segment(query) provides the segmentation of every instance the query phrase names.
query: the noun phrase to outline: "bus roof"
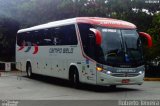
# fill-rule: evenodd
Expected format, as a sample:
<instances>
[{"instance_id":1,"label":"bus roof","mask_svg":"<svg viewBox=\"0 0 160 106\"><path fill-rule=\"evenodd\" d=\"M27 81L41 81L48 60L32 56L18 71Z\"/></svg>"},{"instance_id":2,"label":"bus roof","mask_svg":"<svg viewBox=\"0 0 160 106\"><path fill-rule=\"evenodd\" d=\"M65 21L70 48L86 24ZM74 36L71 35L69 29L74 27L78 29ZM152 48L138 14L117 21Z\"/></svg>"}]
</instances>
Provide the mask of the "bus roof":
<instances>
[{"instance_id":1,"label":"bus roof","mask_svg":"<svg viewBox=\"0 0 160 106\"><path fill-rule=\"evenodd\" d=\"M76 17L78 18L74 18L57 21L51 22L45 24L39 25L32 27L24 29L19 30L18 33L31 31L36 30L49 28L54 27L56 27L69 24L80 23L86 23L95 25L102 26L110 28L115 28L130 29L136 29L136 26L133 24L129 22L115 19L108 18L92 17Z\"/></svg>"},{"instance_id":2,"label":"bus roof","mask_svg":"<svg viewBox=\"0 0 160 106\"><path fill-rule=\"evenodd\" d=\"M92 17L78 17L80 18L76 18L78 23L88 23L92 24L106 27L111 28L115 28L130 29L136 29L136 26L133 24L129 22L115 19L107 18Z\"/></svg>"}]
</instances>

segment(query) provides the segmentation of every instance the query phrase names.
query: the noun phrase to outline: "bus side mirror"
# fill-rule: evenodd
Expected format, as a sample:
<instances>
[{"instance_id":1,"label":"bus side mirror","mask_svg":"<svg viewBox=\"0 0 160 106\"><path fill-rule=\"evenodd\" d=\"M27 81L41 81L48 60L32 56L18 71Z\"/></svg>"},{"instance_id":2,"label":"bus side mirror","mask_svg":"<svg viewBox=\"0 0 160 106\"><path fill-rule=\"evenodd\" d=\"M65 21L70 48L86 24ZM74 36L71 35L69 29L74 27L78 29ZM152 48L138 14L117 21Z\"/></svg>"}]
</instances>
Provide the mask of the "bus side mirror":
<instances>
[{"instance_id":1,"label":"bus side mirror","mask_svg":"<svg viewBox=\"0 0 160 106\"><path fill-rule=\"evenodd\" d=\"M89 29L95 34L96 39L96 43L99 47L100 46L102 42L102 38L101 33L99 30L92 28Z\"/></svg>"},{"instance_id":2,"label":"bus side mirror","mask_svg":"<svg viewBox=\"0 0 160 106\"><path fill-rule=\"evenodd\" d=\"M144 32L139 32L140 37L143 37L147 39L147 42L148 48L152 47L152 39L150 35Z\"/></svg>"}]
</instances>

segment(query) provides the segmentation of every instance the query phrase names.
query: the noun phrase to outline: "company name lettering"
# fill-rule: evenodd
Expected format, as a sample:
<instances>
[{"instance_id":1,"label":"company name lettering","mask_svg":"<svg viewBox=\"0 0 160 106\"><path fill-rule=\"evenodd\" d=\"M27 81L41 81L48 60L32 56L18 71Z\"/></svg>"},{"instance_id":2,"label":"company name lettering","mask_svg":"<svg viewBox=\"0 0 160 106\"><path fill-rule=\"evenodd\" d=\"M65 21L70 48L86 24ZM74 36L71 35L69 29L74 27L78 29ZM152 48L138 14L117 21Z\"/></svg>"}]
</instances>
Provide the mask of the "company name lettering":
<instances>
[{"instance_id":1,"label":"company name lettering","mask_svg":"<svg viewBox=\"0 0 160 106\"><path fill-rule=\"evenodd\" d=\"M73 53L73 50L75 49L71 48L50 48L49 51L49 53Z\"/></svg>"}]
</instances>

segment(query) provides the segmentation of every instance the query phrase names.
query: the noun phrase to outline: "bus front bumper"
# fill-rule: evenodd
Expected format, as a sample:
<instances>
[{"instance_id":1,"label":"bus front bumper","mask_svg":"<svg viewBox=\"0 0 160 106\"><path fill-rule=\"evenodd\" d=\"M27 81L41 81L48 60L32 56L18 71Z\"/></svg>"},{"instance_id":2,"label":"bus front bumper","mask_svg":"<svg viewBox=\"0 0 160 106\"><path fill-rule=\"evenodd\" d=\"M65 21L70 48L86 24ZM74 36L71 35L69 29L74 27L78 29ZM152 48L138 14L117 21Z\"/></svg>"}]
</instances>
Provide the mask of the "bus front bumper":
<instances>
[{"instance_id":1,"label":"bus front bumper","mask_svg":"<svg viewBox=\"0 0 160 106\"><path fill-rule=\"evenodd\" d=\"M97 85L105 85L103 86L108 85L141 85L144 81L144 73L140 75L133 77L117 77L105 74L106 73L97 73Z\"/></svg>"}]
</instances>

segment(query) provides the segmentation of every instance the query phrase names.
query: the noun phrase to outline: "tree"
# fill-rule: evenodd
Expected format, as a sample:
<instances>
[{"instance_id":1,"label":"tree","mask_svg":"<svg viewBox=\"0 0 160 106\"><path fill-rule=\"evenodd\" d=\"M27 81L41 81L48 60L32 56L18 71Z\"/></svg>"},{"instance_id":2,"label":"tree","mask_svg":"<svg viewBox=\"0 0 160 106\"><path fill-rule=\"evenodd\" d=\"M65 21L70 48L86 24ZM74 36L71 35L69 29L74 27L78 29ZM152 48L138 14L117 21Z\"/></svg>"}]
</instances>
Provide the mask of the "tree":
<instances>
[{"instance_id":1,"label":"tree","mask_svg":"<svg viewBox=\"0 0 160 106\"><path fill-rule=\"evenodd\" d=\"M9 40L11 39L15 39L15 32L17 32L19 25L19 28L25 28L40 24L46 23L52 21L69 18L84 16L103 17L120 19L134 23L138 28L139 31L143 31L146 32L146 31L153 36L153 39L154 45L159 45L159 35L160 31L159 14L156 14L157 11L160 10L160 3L148 3L144 1L146 0L15 0L9 1L11 0L5 0L5 3L1 0L0 3L0 17L4 16L0 20L0 45L2 44L6 46L11 45L7 47L12 47L11 44L13 43L6 43L9 42L13 42ZM13 33L14 37L10 36L11 33L9 33L12 29L16 30ZM16 25L16 28L10 27L10 23L12 25ZM155 49L156 51L159 50L157 46ZM9 39L7 41L3 40L5 39ZM7 27L4 26L6 23Z\"/></svg>"},{"instance_id":2,"label":"tree","mask_svg":"<svg viewBox=\"0 0 160 106\"><path fill-rule=\"evenodd\" d=\"M152 50L148 51L147 56L148 58L152 59L158 56L160 56L160 13L156 14L153 16L153 18L151 28L149 28L147 32L151 34L152 36L153 41L153 45Z\"/></svg>"},{"instance_id":3,"label":"tree","mask_svg":"<svg viewBox=\"0 0 160 106\"><path fill-rule=\"evenodd\" d=\"M0 54L0 58L7 61L12 61L10 60L14 61L15 53L15 49L16 35L17 31L19 28L19 23L18 23L15 21L7 18L3 18L3 20L1 17L0 22L0 26L1 24L0 29L0 51L1 49Z\"/></svg>"}]
</instances>

